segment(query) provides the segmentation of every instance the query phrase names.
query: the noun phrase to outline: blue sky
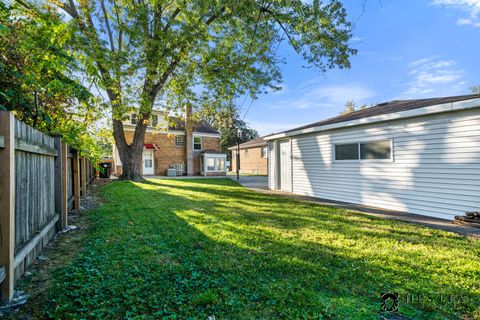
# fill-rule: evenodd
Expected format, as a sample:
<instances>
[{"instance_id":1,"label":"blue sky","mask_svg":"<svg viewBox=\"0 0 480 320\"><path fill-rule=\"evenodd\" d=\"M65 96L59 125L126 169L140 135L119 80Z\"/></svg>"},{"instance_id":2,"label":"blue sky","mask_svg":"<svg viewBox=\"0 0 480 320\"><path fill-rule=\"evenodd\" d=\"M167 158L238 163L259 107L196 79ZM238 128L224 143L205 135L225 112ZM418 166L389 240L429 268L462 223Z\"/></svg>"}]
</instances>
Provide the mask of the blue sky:
<instances>
[{"instance_id":1,"label":"blue sky","mask_svg":"<svg viewBox=\"0 0 480 320\"><path fill-rule=\"evenodd\" d=\"M368 0L363 12L363 0L349 0L344 2L352 22L356 21L352 46L358 49L358 54L351 59L351 70L331 70L324 75L314 69L304 68L305 63L286 45L281 46L278 53L286 58L286 64L282 66L284 79L283 90L265 95L254 101L246 116L245 120L262 135L283 130L338 115L343 109L346 101L353 100L359 105L364 104L368 105L396 99L406 99L468 94L472 85L480 85L480 0ZM248 99L243 106L242 117L250 103Z\"/></svg>"}]
</instances>

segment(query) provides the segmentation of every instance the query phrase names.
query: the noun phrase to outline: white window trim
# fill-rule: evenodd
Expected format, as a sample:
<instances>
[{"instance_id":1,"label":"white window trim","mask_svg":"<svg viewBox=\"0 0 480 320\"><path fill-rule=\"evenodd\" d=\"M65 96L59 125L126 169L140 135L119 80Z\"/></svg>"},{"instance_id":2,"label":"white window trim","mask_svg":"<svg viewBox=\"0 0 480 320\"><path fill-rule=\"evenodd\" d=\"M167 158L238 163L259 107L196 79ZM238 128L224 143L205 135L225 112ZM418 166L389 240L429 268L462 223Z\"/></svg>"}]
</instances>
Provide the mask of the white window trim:
<instances>
[{"instance_id":1,"label":"white window trim","mask_svg":"<svg viewBox=\"0 0 480 320\"><path fill-rule=\"evenodd\" d=\"M394 160L393 138L378 138L380 139L368 140L362 140L354 142L348 142L332 143L332 150L333 162L347 163L358 162L379 162L377 163L386 162L393 162ZM384 141L389 139L390 145L390 158L386 159L361 159L361 144L371 143L376 142ZM336 160L336 145L344 145L346 144L357 144L358 150L358 159L342 160Z\"/></svg>"},{"instance_id":2,"label":"white window trim","mask_svg":"<svg viewBox=\"0 0 480 320\"><path fill-rule=\"evenodd\" d=\"M264 146L262 147L261 148L261 158L265 158L264 159L268 158L268 146ZM263 152L263 156L262 154Z\"/></svg>"},{"instance_id":3,"label":"white window trim","mask_svg":"<svg viewBox=\"0 0 480 320\"><path fill-rule=\"evenodd\" d=\"M215 157L215 168L216 172L226 172L226 157ZM221 158L223 161L223 169L219 170L218 167L218 163Z\"/></svg>"},{"instance_id":4,"label":"white window trim","mask_svg":"<svg viewBox=\"0 0 480 320\"><path fill-rule=\"evenodd\" d=\"M203 170L205 174L208 173L214 172L221 173L225 173L227 170L226 159L226 155L222 154L204 154L203 157ZM208 159L213 157L214 161L214 170L212 170L208 169L207 163L207 159ZM224 170L217 170L218 168L218 159L223 159L224 164L223 169Z\"/></svg>"},{"instance_id":5,"label":"white window trim","mask_svg":"<svg viewBox=\"0 0 480 320\"><path fill-rule=\"evenodd\" d=\"M157 114L153 114L152 113L151 118L149 122L149 127L154 127L154 128L158 126L159 122L159 118ZM154 124L154 119L156 116L156 122L158 123Z\"/></svg>"},{"instance_id":6,"label":"white window trim","mask_svg":"<svg viewBox=\"0 0 480 320\"><path fill-rule=\"evenodd\" d=\"M203 137L201 136L193 136L192 147L194 151L202 151L203 149ZM201 147L200 149L195 149L195 138L200 138L200 142L201 141L200 143Z\"/></svg>"},{"instance_id":7,"label":"white window trim","mask_svg":"<svg viewBox=\"0 0 480 320\"><path fill-rule=\"evenodd\" d=\"M175 145L177 148L181 148L185 146L185 136L183 135L175 135ZM177 144L177 138L182 138L182 144L180 145Z\"/></svg>"},{"instance_id":8,"label":"white window trim","mask_svg":"<svg viewBox=\"0 0 480 320\"><path fill-rule=\"evenodd\" d=\"M130 125L136 125L138 122L138 114L134 113L133 112L130 116ZM135 118L135 123L133 123L133 119Z\"/></svg>"}]
</instances>

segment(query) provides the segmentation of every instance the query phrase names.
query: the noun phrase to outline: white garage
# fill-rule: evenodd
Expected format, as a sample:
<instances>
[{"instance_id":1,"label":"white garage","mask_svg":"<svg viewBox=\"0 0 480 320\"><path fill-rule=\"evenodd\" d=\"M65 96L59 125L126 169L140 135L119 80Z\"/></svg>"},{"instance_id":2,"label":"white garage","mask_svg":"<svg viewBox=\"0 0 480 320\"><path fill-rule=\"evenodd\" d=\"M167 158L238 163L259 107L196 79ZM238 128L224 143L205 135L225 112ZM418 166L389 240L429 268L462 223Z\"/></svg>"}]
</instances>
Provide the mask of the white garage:
<instances>
[{"instance_id":1,"label":"white garage","mask_svg":"<svg viewBox=\"0 0 480 320\"><path fill-rule=\"evenodd\" d=\"M381 104L359 111L336 117L265 137L269 146L269 188L309 196L448 219L453 219L455 215L462 215L467 211L480 211L480 95L461 96L415 100L399 100Z\"/></svg>"}]
</instances>

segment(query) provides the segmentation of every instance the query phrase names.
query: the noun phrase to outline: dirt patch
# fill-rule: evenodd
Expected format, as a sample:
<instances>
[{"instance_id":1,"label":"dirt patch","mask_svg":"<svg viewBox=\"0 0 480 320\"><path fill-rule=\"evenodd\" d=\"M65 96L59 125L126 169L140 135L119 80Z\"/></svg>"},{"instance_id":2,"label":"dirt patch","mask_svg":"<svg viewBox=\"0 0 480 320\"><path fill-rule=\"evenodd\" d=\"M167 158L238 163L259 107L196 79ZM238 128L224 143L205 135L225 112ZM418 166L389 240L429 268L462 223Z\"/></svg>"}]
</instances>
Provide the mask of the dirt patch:
<instances>
[{"instance_id":1,"label":"dirt patch","mask_svg":"<svg viewBox=\"0 0 480 320\"><path fill-rule=\"evenodd\" d=\"M87 234L89 228L88 215L91 210L99 206L101 202L98 191L102 186L110 181L102 179L96 181L81 200L81 207L79 211L69 214L68 219L69 228L55 235L46 246L42 253L29 268L27 272L17 281L15 289L18 291L23 291L28 297L26 304L10 312L6 315L1 318L10 320L17 319L45 319L43 312L44 308L47 303L47 292L52 282L54 273L59 269L69 264L83 248L83 242Z\"/></svg>"}]
</instances>

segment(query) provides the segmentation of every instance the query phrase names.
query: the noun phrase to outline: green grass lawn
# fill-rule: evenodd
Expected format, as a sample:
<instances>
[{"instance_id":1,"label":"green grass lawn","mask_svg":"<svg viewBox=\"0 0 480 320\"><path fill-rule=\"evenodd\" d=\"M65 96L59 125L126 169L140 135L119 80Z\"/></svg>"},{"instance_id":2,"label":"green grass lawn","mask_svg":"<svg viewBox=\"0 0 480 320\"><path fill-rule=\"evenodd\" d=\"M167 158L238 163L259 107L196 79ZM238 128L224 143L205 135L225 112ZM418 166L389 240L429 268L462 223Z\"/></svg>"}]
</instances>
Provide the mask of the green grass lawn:
<instances>
[{"instance_id":1,"label":"green grass lawn","mask_svg":"<svg viewBox=\"0 0 480 320\"><path fill-rule=\"evenodd\" d=\"M463 315L467 320L479 312L480 276L480 242L450 233L393 221L385 220L347 211L249 191L228 179L152 180L148 183L114 182L102 188L104 204L90 213L91 228L83 246L71 264L57 271L54 284L49 290L50 302L45 307L48 316L56 318L141 319L205 319L212 315L219 319L381 319L402 319L397 316L380 313L380 294L386 292L409 294L424 301L412 303L400 302L400 315L407 319L460 319ZM452 296L455 302L439 302L439 294Z\"/></svg>"}]
</instances>

